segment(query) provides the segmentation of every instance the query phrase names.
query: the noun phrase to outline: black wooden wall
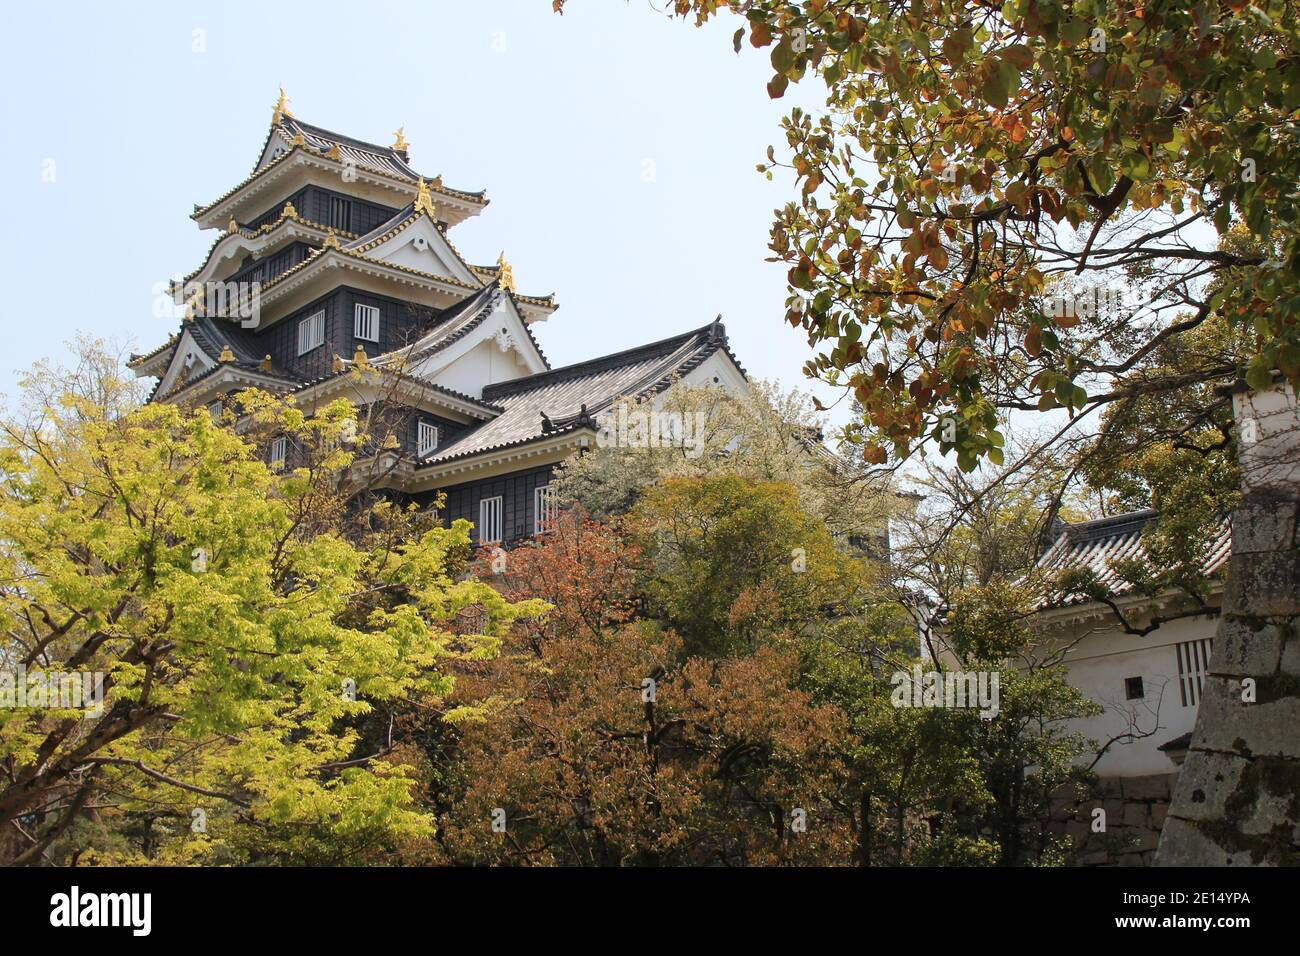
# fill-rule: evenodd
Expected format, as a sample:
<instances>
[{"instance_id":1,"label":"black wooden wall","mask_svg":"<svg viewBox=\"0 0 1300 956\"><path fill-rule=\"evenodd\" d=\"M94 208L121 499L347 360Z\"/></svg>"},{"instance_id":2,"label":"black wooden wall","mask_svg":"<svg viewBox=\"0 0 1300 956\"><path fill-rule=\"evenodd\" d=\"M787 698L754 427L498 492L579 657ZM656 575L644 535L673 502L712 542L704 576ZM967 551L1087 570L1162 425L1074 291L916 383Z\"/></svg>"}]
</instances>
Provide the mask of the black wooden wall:
<instances>
[{"instance_id":1,"label":"black wooden wall","mask_svg":"<svg viewBox=\"0 0 1300 956\"><path fill-rule=\"evenodd\" d=\"M299 215L303 218L319 224L359 235L369 232L395 215L398 209L355 198L342 193L316 186L307 186L288 196L278 200L276 204L246 224L247 229L255 229L278 220L286 202L291 202Z\"/></svg>"},{"instance_id":2,"label":"black wooden wall","mask_svg":"<svg viewBox=\"0 0 1300 956\"><path fill-rule=\"evenodd\" d=\"M439 490L447 496L441 516L448 523L462 517L477 525L479 518L479 506L482 499L497 496L503 496L503 534L507 542L532 535L534 528L534 489L550 483L554 466L547 465L527 470L452 486ZM437 493L431 492L416 497L423 504L429 504ZM476 528L473 540L478 541Z\"/></svg>"},{"instance_id":3,"label":"black wooden wall","mask_svg":"<svg viewBox=\"0 0 1300 956\"><path fill-rule=\"evenodd\" d=\"M334 354L352 360L357 345L361 344L370 357L392 351L412 342L435 325L440 314L435 310L348 287L339 287L257 333L255 348L262 354L270 354L276 368L310 380L331 374ZM324 344L300 356L297 351L299 322L322 308L325 312ZM355 339L354 334L354 316L356 303L378 307L380 311L380 337L378 343Z\"/></svg>"}]
</instances>

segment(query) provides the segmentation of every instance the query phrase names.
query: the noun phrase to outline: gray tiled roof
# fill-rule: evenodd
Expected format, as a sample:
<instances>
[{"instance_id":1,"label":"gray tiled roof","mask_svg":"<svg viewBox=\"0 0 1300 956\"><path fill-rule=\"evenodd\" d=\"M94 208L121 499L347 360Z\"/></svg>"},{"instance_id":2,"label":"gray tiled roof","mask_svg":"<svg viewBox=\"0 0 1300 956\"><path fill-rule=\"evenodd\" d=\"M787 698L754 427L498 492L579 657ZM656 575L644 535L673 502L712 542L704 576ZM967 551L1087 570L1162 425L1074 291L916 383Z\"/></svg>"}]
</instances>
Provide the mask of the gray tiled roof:
<instances>
[{"instance_id":1,"label":"gray tiled roof","mask_svg":"<svg viewBox=\"0 0 1300 956\"><path fill-rule=\"evenodd\" d=\"M1157 511L1148 509L1065 526L1051 546L1042 556L1037 565L1040 570L1055 573L1073 570L1091 570L1100 584L1113 596L1120 596L1132 590L1134 586L1116 571L1115 564L1128 560L1149 561L1150 556L1143 542L1144 531L1157 516ZM1207 548L1200 572L1207 577L1222 569L1230 556L1231 542L1229 521L1221 522ZM1087 598L1080 597L1068 603L1077 603Z\"/></svg>"},{"instance_id":2,"label":"gray tiled roof","mask_svg":"<svg viewBox=\"0 0 1300 956\"><path fill-rule=\"evenodd\" d=\"M420 464L427 466L479 453L534 441L593 425L591 417L623 398L653 395L721 349L741 368L728 348L725 329L719 320L707 326L663 340L558 369L553 369L484 388L481 400L426 382L426 386L499 414L441 448ZM427 334L411 346L387 354L413 361L437 352L458 341L492 315L504 294L495 281L447 311ZM227 345L235 355L234 367L263 374L253 338L238 325L228 320L197 316L186 325L196 344L215 361ZM307 381L279 370L270 374L299 391L346 372L333 373ZM185 383L185 388L215 373L220 365Z\"/></svg>"},{"instance_id":3,"label":"gray tiled roof","mask_svg":"<svg viewBox=\"0 0 1300 956\"><path fill-rule=\"evenodd\" d=\"M235 357L236 364L260 368L261 356L257 354L252 337L231 320L200 316L196 316L185 326L198 346L213 359L217 360L225 347L229 346Z\"/></svg>"},{"instance_id":4,"label":"gray tiled roof","mask_svg":"<svg viewBox=\"0 0 1300 956\"><path fill-rule=\"evenodd\" d=\"M585 416L594 415L621 398L653 394L670 384L675 376L684 375L719 349L726 349L725 330L719 321L691 332L615 354L489 386L483 390L483 400L504 408L504 413L445 446L424 460L424 464L432 465L486 451L508 447L575 429L591 422Z\"/></svg>"},{"instance_id":5,"label":"gray tiled roof","mask_svg":"<svg viewBox=\"0 0 1300 956\"><path fill-rule=\"evenodd\" d=\"M293 117L283 116L280 124L288 133L290 139L301 132L308 145L322 151L327 151L337 145L343 160L352 160L356 165L414 181L420 177L394 149L348 137L298 120Z\"/></svg>"},{"instance_id":6,"label":"gray tiled roof","mask_svg":"<svg viewBox=\"0 0 1300 956\"><path fill-rule=\"evenodd\" d=\"M410 344L394 350L388 354L408 362L415 362L445 349L477 328L495 312L505 294L495 280L481 290L443 311L434 325L423 335ZM549 364L530 328L525 324L524 329L543 364L549 369ZM381 356L376 362L380 365L385 357Z\"/></svg>"},{"instance_id":7,"label":"gray tiled roof","mask_svg":"<svg viewBox=\"0 0 1300 956\"><path fill-rule=\"evenodd\" d=\"M309 147L325 152L337 145L344 161L350 160L358 166L414 182L421 176L409 165L401 152L393 148L363 141L303 122L291 116L283 116L279 124L286 132L289 139L300 133ZM469 192L461 190L447 190L470 197L482 197L485 191Z\"/></svg>"},{"instance_id":8,"label":"gray tiled roof","mask_svg":"<svg viewBox=\"0 0 1300 956\"><path fill-rule=\"evenodd\" d=\"M429 331L411 344L395 350L389 354L400 357L409 362L413 362L443 350L481 325L495 310L503 294L494 283L447 309Z\"/></svg>"},{"instance_id":9,"label":"gray tiled roof","mask_svg":"<svg viewBox=\"0 0 1300 956\"><path fill-rule=\"evenodd\" d=\"M268 373L261 369L261 359L253 344L253 338L240 326L229 320L197 315L183 325L183 331L188 331L195 344L217 364L213 367L194 377L186 380L181 387L187 388L213 375L223 367L219 356L228 345L235 357L234 362L229 364L246 371L255 371L262 375L281 380L286 384L296 384L300 379L281 370ZM156 399L163 380L160 376L150 393L148 401Z\"/></svg>"}]
</instances>

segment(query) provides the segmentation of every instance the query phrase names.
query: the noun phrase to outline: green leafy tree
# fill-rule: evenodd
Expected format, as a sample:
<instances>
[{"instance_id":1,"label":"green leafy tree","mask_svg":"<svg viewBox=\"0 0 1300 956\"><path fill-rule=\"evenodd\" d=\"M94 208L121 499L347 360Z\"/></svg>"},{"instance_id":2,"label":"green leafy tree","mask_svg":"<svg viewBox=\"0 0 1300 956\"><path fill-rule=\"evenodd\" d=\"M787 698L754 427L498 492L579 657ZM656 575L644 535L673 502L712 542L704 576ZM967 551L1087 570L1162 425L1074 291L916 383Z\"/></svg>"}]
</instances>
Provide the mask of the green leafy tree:
<instances>
[{"instance_id":1,"label":"green leafy tree","mask_svg":"<svg viewBox=\"0 0 1300 956\"><path fill-rule=\"evenodd\" d=\"M966 0L757 0L739 8L709 0L679 0L674 11L702 22L733 8L745 18L734 42L771 50L771 97L813 74L826 84L826 112L817 118L796 107L783 124L801 196L778 212L772 228L772 254L790 265L787 319L823 349L807 371L851 390L864 409L863 435L882 462L888 448L904 455L924 441L955 452L964 469L1001 456L998 411L1067 409L1072 416L1139 392L1156 395L1246 372L1255 388L1267 387L1275 368L1300 381L1300 235L1295 184L1300 176L1293 112L1300 107L1299 22L1290 2L989 3ZM1216 317L1251 333L1247 362L1210 363L1131 379L1163 345ZM1227 240L1235 227L1253 238L1249 248Z\"/></svg>"},{"instance_id":2,"label":"green leafy tree","mask_svg":"<svg viewBox=\"0 0 1300 956\"><path fill-rule=\"evenodd\" d=\"M673 12L701 24L727 11L743 17L733 42L770 50L772 98L813 74L825 82L827 109L818 117L794 107L783 124L800 195L777 212L771 231L772 256L790 267L786 318L818 351L805 371L851 392L864 413L849 431L877 465L934 444L966 471L1004 463L1006 413L1042 416L1065 437L1110 406L1243 379L1256 392L1272 389L1279 375L1300 384L1300 161L1295 114L1300 107L1300 22L1294 0L1161 0L985 3L978 0L675 0ZM1220 641L1240 660L1265 621L1295 621L1294 484L1281 479L1291 462L1275 462L1270 489L1258 484L1234 513L1234 526L1251 547L1234 554ZM1252 780L1234 791L1232 812L1207 820L1188 787L1175 798L1166 858L1192 862L1288 858L1297 826L1294 812L1263 798ZM1276 709L1242 709L1233 687L1246 679L1294 686L1294 673L1283 654L1234 667L1211 682L1184 775L1220 779L1277 733ZM1223 350L1178 347L1203 327L1221 323L1241 347ZM1167 472L1205 458L1206 447L1157 450L1146 466ZM1258 773L1284 776L1292 747ZM1263 844L1243 828L1280 833L1286 838Z\"/></svg>"},{"instance_id":3,"label":"green leafy tree","mask_svg":"<svg viewBox=\"0 0 1300 956\"><path fill-rule=\"evenodd\" d=\"M801 508L819 517L834 534L864 536L877 535L899 504L887 480L871 475L858 457L833 451L825 442L825 418L816 411L812 397L797 390L784 392L768 382L756 381L735 395L718 388L676 385L664 395L655 411L689 424L689 440L665 447L637 447L631 443L605 442L560 466L555 484L561 499L601 518L628 512L650 488L665 479L734 476L754 481L783 482L794 488ZM610 422L649 411L651 403L628 400L608 411Z\"/></svg>"},{"instance_id":4,"label":"green leafy tree","mask_svg":"<svg viewBox=\"0 0 1300 956\"><path fill-rule=\"evenodd\" d=\"M349 509L345 483L356 416L345 402L306 415L292 405L252 391L240 396L241 430L225 427L208 413L163 404L135 405L130 391L104 375L70 374L44 367L27 382L26 414L0 422L0 666L9 692L37 688L57 674L68 693L55 699L28 696L0 709L0 828L8 863L35 864L77 857L122 862L350 862L431 832L433 818L414 803L412 774L382 745L367 747L368 726L413 701L435 707L453 688L442 666L448 658L491 655L509 622L536 607L511 605L489 586L454 573L469 549L468 524L430 529L390 503ZM486 607L490 625L478 636L455 636L444 622L469 603ZM295 446L290 466L279 472L265 464L257 441L282 434ZM71 692L94 687L88 707ZM92 360L89 371L102 374L107 362Z\"/></svg>"},{"instance_id":5,"label":"green leafy tree","mask_svg":"<svg viewBox=\"0 0 1300 956\"><path fill-rule=\"evenodd\" d=\"M810 633L841 616L851 615L876 598L878 577L869 562L838 547L824 523L800 508L795 487L782 482L756 482L733 476L696 479L670 479L647 491L630 518L645 551L647 568L642 584L650 609L681 635L692 652L752 650L767 639Z\"/></svg>"}]
</instances>

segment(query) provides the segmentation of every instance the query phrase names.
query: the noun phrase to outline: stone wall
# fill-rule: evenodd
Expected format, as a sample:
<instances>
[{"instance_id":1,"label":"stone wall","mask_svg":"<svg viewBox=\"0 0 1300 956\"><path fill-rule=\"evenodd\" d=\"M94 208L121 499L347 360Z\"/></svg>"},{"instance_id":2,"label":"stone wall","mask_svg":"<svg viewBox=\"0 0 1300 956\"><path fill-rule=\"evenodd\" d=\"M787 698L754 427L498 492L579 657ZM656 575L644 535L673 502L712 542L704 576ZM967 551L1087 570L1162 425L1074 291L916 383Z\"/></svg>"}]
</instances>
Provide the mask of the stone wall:
<instances>
[{"instance_id":1,"label":"stone wall","mask_svg":"<svg viewBox=\"0 0 1300 956\"><path fill-rule=\"evenodd\" d=\"M1249 491L1232 517L1232 554L1220 625L1191 744L1159 846L1158 865L1181 866L1300 865L1300 499L1283 489Z\"/></svg>"},{"instance_id":2,"label":"stone wall","mask_svg":"<svg viewBox=\"0 0 1300 956\"><path fill-rule=\"evenodd\" d=\"M1050 831L1070 838L1073 847L1072 864L1087 866L1152 866L1160 832L1165 823L1173 788L1179 776L1178 771L1169 773L1132 777L1101 778L1093 787L1091 793L1079 794L1070 786L1059 790L1053 797ZM1094 811L1097 807L1105 810L1104 831L1094 831Z\"/></svg>"}]
</instances>

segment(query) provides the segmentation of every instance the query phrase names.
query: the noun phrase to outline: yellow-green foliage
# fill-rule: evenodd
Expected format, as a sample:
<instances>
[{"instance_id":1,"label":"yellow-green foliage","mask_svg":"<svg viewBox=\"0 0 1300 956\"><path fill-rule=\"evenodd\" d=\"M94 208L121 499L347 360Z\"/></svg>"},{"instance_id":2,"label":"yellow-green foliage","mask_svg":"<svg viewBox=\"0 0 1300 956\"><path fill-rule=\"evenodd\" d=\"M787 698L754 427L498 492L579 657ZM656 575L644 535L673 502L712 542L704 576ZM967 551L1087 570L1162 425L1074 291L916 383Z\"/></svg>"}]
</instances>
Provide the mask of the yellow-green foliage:
<instances>
[{"instance_id":1,"label":"yellow-green foliage","mask_svg":"<svg viewBox=\"0 0 1300 956\"><path fill-rule=\"evenodd\" d=\"M73 671L104 674L104 702L99 715L35 708L0 708L0 758L10 770L0 785L0 825L18 821L26 836L8 855L27 863L60 851L62 836L89 827L82 805L118 823L127 840L79 841L88 861L136 860L147 843L150 859L180 862L344 862L397 841L429 834L432 819L414 805L409 768L385 761L388 713L400 706L438 708L452 685L438 665L444 658L490 656L512 619L541 609L535 602L511 605L483 583L450 573L469 548L468 523L425 528L412 511L384 504L353 521L344 481L356 422L351 406L339 402L310 416L266 394L244 393L239 422L167 405L112 408L70 393L0 429L0 671ZM278 475L265 464L252 439L259 434L285 434L303 454L304 466ZM468 604L485 606L490 622L483 636L454 636L444 622Z\"/></svg>"}]
</instances>

